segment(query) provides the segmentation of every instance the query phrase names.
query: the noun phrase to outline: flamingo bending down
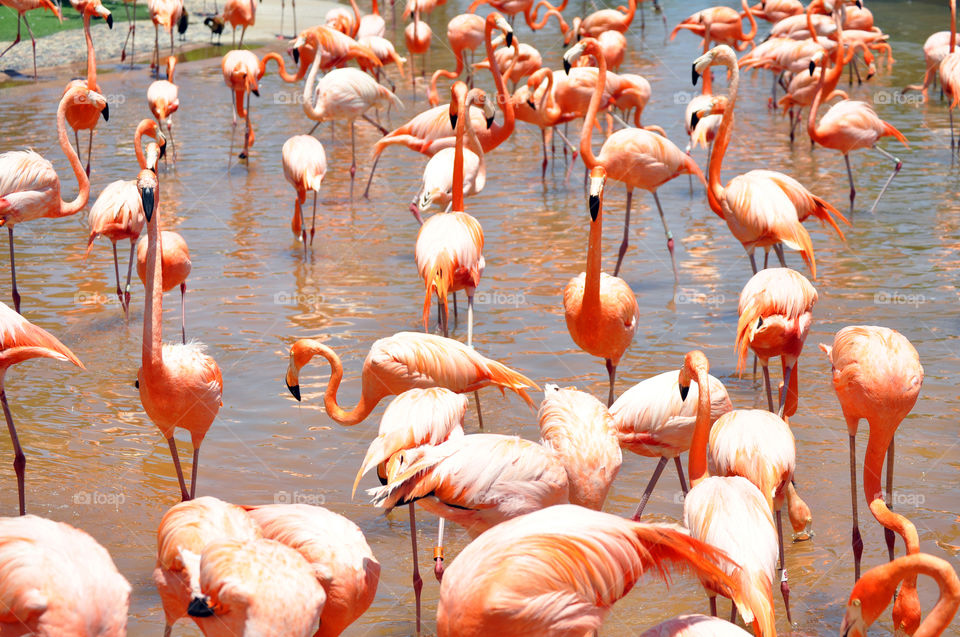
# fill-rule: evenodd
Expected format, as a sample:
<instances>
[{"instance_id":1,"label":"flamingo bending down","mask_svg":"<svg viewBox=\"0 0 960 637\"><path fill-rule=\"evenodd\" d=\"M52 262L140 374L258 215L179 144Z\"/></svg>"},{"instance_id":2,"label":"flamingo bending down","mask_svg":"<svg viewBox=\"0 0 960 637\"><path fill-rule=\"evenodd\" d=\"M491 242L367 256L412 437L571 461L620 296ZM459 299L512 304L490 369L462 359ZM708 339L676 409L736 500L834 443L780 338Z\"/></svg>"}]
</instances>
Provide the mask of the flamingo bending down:
<instances>
[{"instance_id":1,"label":"flamingo bending down","mask_svg":"<svg viewBox=\"0 0 960 637\"><path fill-rule=\"evenodd\" d=\"M313 191L313 213L310 234L310 245L312 245L315 229L317 195L320 191L327 167L325 152L322 143L311 135L298 135L287 139L282 148L282 162L285 179L296 189L295 210L291 224L291 228L295 237L302 241L305 255L307 247L306 227L302 209L308 191Z\"/></svg>"},{"instance_id":2,"label":"flamingo bending down","mask_svg":"<svg viewBox=\"0 0 960 637\"><path fill-rule=\"evenodd\" d=\"M15 310L20 312L20 295L17 289L13 237L14 226L18 223L44 217L53 218L63 217L75 214L84 208L88 201L90 192L89 179L77 154L68 140L66 130L66 110L71 103L82 103L94 106L106 121L110 115L106 99L98 93L80 86L72 86L67 89L61 98L57 112L57 129L59 143L78 181L79 191L75 199L69 202L61 200L60 181L50 161L32 151L10 151L0 154L0 226L6 226L8 230L13 301Z\"/></svg>"},{"instance_id":3,"label":"flamingo bending down","mask_svg":"<svg viewBox=\"0 0 960 637\"><path fill-rule=\"evenodd\" d=\"M638 383L622 394L610 408L621 447L643 456L660 458L633 517L634 521L639 521L648 500L669 458L674 460L683 493L687 493L687 487L679 454L689 450L694 430L699 402L699 391L696 386L690 386L684 397L680 397L679 386L680 370L663 373ZM727 391L721 381L711 375L707 376L710 387L709 423L713 423L722 415L733 410Z\"/></svg>"},{"instance_id":4,"label":"flamingo bending down","mask_svg":"<svg viewBox=\"0 0 960 637\"><path fill-rule=\"evenodd\" d=\"M756 17L765 20L774 24L785 18L804 13L804 7L800 0L764 0L747 9Z\"/></svg>"},{"instance_id":5,"label":"flamingo bending down","mask_svg":"<svg viewBox=\"0 0 960 637\"><path fill-rule=\"evenodd\" d=\"M375 78L379 83L381 77L381 68L389 63L394 63L398 68L401 78L405 77L403 64L407 62L407 58L400 56L391 41L383 37L375 35L366 35L358 38L358 44L365 47L372 51L376 59L381 63L378 67L365 58L358 58L358 63L361 69L369 73L374 70ZM391 80L387 79L391 82L391 86L395 88Z\"/></svg>"},{"instance_id":6,"label":"flamingo bending down","mask_svg":"<svg viewBox=\"0 0 960 637\"><path fill-rule=\"evenodd\" d=\"M222 72L225 84L231 92L233 107L233 128L235 132L238 117L243 118L245 122L244 146L238 158L244 160L248 158L249 150L255 140L255 135L250 119L249 109L251 93L259 97L258 83L261 76L261 63L254 52L246 50L233 50L224 55L222 62ZM231 135L231 157L233 150L233 131Z\"/></svg>"},{"instance_id":7,"label":"flamingo bending down","mask_svg":"<svg viewBox=\"0 0 960 637\"><path fill-rule=\"evenodd\" d=\"M144 315L142 363L137 377L141 401L145 411L167 440L176 471L183 501L195 496L200 445L222 405L223 380L220 370L214 359L205 354L203 345L194 341L189 344L162 344L162 236L159 229L160 211L160 190L157 175L148 169L139 173L137 185L140 193L148 230L145 280L146 296ZM190 431L193 450L193 460L190 493L187 492L174 439L174 433L177 426Z\"/></svg>"},{"instance_id":8,"label":"flamingo bending down","mask_svg":"<svg viewBox=\"0 0 960 637\"><path fill-rule=\"evenodd\" d=\"M0 632L39 637L120 637L126 634L131 585L119 572L106 549L87 533L67 524L31 515L22 517L0 518L0 568L3 584L0 588L0 603L4 610L0 623Z\"/></svg>"},{"instance_id":9,"label":"flamingo bending down","mask_svg":"<svg viewBox=\"0 0 960 637\"><path fill-rule=\"evenodd\" d=\"M591 220L588 243L587 270L570 280L564 289L563 302L567 329L575 343L586 352L604 359L609 377L608 408L613 404L617 365L632 341L635 333L639 316L639 309L633 292L625 280L601 272L603 204L603 192L606 176L606 168L602 164L592 167L588 208Z\"/></svg>"},{"instance_id":10,"label":"flamingo bending down","mask_svg":"<svg viewBox=\"0 0 960 637\"><path fill-rule=\"evenodd\" d=\"M753 276L741 291L738 306L739 317L735 349L738 355L738 372L742 372L750 348L757 356L763 369L769 411L774 411L768 364L771 357L780 355L784 379L784 389L778 399L778 416L794 416L798 405L798 362L812 319L811 311L818 299L817 291L803 275L789 268L771 268L762 270Z\"/></svg>"},{"instance_id":11,"label":"flamingo bending down","mask_svg":"<svg viewBox=\"0 0 960 637\"><path fill-rule=\"evenodd\" d=\"M558 505L501 523L469 544L451 565L441 586L437 620L440 637L475 637L497 634L537 637L597 634L614 603L626 595L645 573L654 573L667 580L667 569L689 570L740 602L743 597L737 578L727 574L740 570L721 550L695 539L673 526L644 524L573 505Z\"/></svg>"},{"instance_id":12,"label":"flamingo bending down","mask_svg":"<svg viewBox=\"0 0 960 637\"><path fill-rule=\"evenodd\" d=\"M663 136L644 129L632 128L618 130L608 137L602 146L599 154L595 156L592 149L591 138L606 82L607 67L597 40L593 38L585 38L564 53L564 70L569 71L573 62L583 53L597 57L599 69L597 80L584 121L580 142L580 153L586 167L591 169L598 165L604 166L610 178L624 183L627 189L627 200L623 235L614 276L618 276L628 245L629 227L633 188L639 188L650 191L657 205L667 239L667 245L675 278L677 273L674 255L674 242L656 192L660 186L682 174L695 174L703 181L703 175L695 161Z\"/></svg>"},{"instance_id":13,"label":"flamingo bending down","mask_svg":"<svg viewBox=\"0 0 960 637\"><path fill-rule=\"evenodd\" d=\"M757 24L746 0L740 0L751 27L749 32L744 34L742 28L742 15L732 8L723 6L713 7L697 12L679 23L669 35L672 41L680 30L685 29L700 37L708 39L704 46L709 46L709 42L715 42L719 44L725 44L739 51L745 50L748 45L754 46L753 40L757 33Z\"/></svg>"},{"instance_id":14,"label":"flamingo bending down","mask_svg":"<svg viewBox=\"0 0 960 637\"><path fill-rule=\"evenodd\" d=\"M500 68L507 69L503 75L504 79L515 84L524 77L528 77L543 66L542 57L538 50L526 43L517 43L516 51L514 45L496 48L494 52L496 63ZM473 63L473 69L491 69L489 58L485 58L479 62ZM505 43L505 37L499 36L494 44L499 44L501 40ZM516 56L516 63L511 65L511 61Z\"/></svg>"},{"instance_id":15,"label":"flamingo bending down","mask_svg":"<svg viewBox=\"0 0 960 637\"><path fill-rule=\"evenodd\" d=\"M147 91L147 99L149 107L161 130L166 129L166 133L170 136L172 154L174 162L176 161L176 149L172 130L173 126L172 116L179 108L178 88L174 81L174 72L176 64L176 56L168 56L167 61L167 78L163 80L158 80L151 83Z\"/></svg>"},{"instance_id":16,"label":"flamingo bending down","mask_svg":"<svg viewBox=\"0 0 960 637\"><path fill-rule=\"evenodd\" d=\"M533 381L500 363L485 357L458 341L430 334L411 332L400 332L392 336L380 339L373 344L365 360L362 372L361 399L352 410L346 411L337 402L336 394L343 376L342 362L333 350L316 340L302 339L292 344L285 382L292 395L300 401L299 370L316 355L322 355L331 366L331 374L324 397L324 405L328 416L341 425L351 426L363 421L383 398L415 388L444 387L458 393L471 392L491 385L514 391L532 407L532 402L525 388L539 389Z\"/></svg>"},{"instance_id":17,"label":"flamingo bending down","mask_svg":"<svg viewBox=\"0 0 960 637\"><path fill-rule=\"evenodd\" d=\"M4 384L5 375L9 367L32 358L44 357L73 363L81 369L85 369L80 360L55 337L45 330L31 323L5 304L0 303L0 397L15 456L13 465L17 476L20 515L25 515L25 470L26 460L22 450L7 400Z\"/></svg>"},{"instance_id":18,"label":"flamingo bending down","mask_svg":"<svg viewBox=\"0 0 960 637\"><path fill-rule=\"evenodd\" d=\"M575 25L572 31L576 31L578 37L590 37L599 38L601 34L607 31L613 31L621 33L625 33L629 28L635 15L638 3L640 3L641 29L645 28L642 0L629 0L628 5L625 11L607 8L596 11L585 17L579 24L579 30ZM665 30L667 26L666 16L660 11L660 7L655 0L654 5L656 11L661 12Z\"/></svg>"},{"instance_id":19,"label":"flamingo bending down","mask_svg":"<svg viewBox=\"0 0 960 637\"><path fill-rule=\"evenodd\" d=\"M8 51L21 41L21 37L20 24L21 20L26 25L31 38L33 50L33 58L34 80L38 79L36 63L36 40L33 34L30 26L26 19L26 12L31 10L44 8L52 12L62 24L62 15L59 6L51 0L1 0L0 5L7 6L17 13L17 34L14 41L0 53L0 58Z\"/></svg>"},{"instance_id":20,"label":"flamingo bending down","mask_svg":"<svg viewBox=\"0 0 960 637\"><path fill-rule=\"evenodd\" d=\"M846 421L849 438L852 516L853 521L852 544L855 561L855 577L859 579L863 544L858 525L855 460L856 435L860 419L867 419L870 431L863 466L863 492L871 513L885 528L885 538L890 560L894 557L895 533L903 537L908 556L919 552L919 540L915 526L905 517L891 511L893 490L894 438L897 428L912 409L919 395L924 375L917 351L903 335L886 327L866 326L849 326L837 332L832 346L819 345L831 361L834 387ZM898 629L905 623L907 634L912 634L919 623L921 610L916 589L916 575L904 580L894 607L894 624ZM885 491L881 489L880 477L885 454L887 462Z\"/></svg>"},{"instance_id":21,"label":"flamingo bending down","mask_svg":"<svg viewBox=\"0 0 960 637\"><path fill-rule=\"evenodd\" d=\"M169 34L170 40L170 56L174 51L174 38L173 31L174 27L180 20L182 14L185 10L182 0L148 0L148 7L155 31L155 45L151 61L151 68L154 72L159 73L159 30L162 25Z\"/></svg>"},{"instance_id":22,"label":"flamingo bending down","mask_svg":"<svg viewBox=\"0 0 960 637\"><path fill-rule=\"evenodd\" d=\"M345 34L324 25L319 25L302 31L290 49L294 59L299 65L297 73L293 75L287 74L281 63L281 76L284 81L290 83L296 82L304 78L313 63L318 51L321 57L320 68L325 71L344 65L353 58L363 65L378 67L382 64L376 54L369 48ZM282 63L282 58L277 57L277 61Z\"/></svg>"}]
</instances>

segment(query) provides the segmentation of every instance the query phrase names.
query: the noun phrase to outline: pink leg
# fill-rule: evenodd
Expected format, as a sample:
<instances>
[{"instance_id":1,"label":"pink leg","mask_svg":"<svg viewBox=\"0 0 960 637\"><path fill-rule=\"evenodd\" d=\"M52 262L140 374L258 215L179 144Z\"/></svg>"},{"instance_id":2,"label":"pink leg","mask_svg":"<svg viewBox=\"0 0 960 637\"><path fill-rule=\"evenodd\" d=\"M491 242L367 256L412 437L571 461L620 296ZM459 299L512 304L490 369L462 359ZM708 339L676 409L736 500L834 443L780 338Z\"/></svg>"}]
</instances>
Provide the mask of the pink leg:
<instances>
[{"instance_id":1,"label":"pink leg","mask_svg":"<svg viewBox=\"0 0 960 637\"><path fill-rule=\"evenodd\" d=\"M421 594L423 583L419 572L418 563L418 554L416 534L415 504L411 502L408 506L412 545L413 559L413 585L415 594L416 608L416 631L418 636L420 634L421 624Z\"/></svg>"},{"instance_id":2,"label":"pink leg","mask_svg":"<svg viewBox=\"0 0 960 637\"><path fill-rule=\"evenodd\" d=\"M0 388L0 401L3 409L15 455L14 466L17 477L18 487L19 507L20 515L25 515L25 457L22 451L15 428L4 389Z\"/></svg>"},{"instance_id":3,"label":"pink leg","mask_svg":"<svg viewBox=\"0 0 960 637\"><path fill-rule=\"evenodd\" d=\"M181 492L182 501L187 501L191 499L191 497L186 488L174 437L171 437L167 439L171 454L177 474Z\"/></svg>"}]
</instances>

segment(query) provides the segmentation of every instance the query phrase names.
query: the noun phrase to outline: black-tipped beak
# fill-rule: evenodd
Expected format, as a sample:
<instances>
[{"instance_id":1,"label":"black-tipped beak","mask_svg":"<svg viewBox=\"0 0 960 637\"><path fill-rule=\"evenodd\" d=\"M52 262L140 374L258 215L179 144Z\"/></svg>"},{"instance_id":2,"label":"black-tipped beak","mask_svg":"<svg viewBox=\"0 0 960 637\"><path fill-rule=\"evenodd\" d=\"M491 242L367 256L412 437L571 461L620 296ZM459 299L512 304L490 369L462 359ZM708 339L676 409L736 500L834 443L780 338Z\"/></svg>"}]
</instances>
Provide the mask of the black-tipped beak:
<instances>
[{"instance_id":1,"label":"black-tipped beak","mask_svg":"<svg viewBox=\"0 0 960 637\"><path fill-rule=\"evenodd\" d=\"M139 389L139 380L135 380L134 385L135 388Z\"/></svg>"},{"instance_id":2,"label":"black-tipped beak","mask_svg":"<svg viewBox=\"0 0 960 637\"><path fill-rule=\"evenodd\" d=\"M692 81L693 85L697 84L700 77L700 73L696 70L696 66L694 65L693 64L692 71Z\"/></svg>"},{"instance_id":3,"label":"black-tipped beak","mask_svg":"<svg viewBox=\"0 0 960 637\"><path fill-rule=\"evenodd\" d=\"M301 394L299 385L292 385L286 384L287 388L297 401L301 401Z\"/></svg>"},{"instance_id":4,"label":"black-tipped beak","mask_svg":"<svg viewBox=\"0 0 960 637\"><path fill-rule=\"evenodd\" d=\"M146 220L151 221L155 208L155 192L153 188L142 188L140 192L141 196L142 204Z\"/></svg>"},{"instance_id":5,"label":"black-tipped beak","mask_svg":"<svg viewBox=\"0 0 960 637\"><path fill-rule=\"evenodd\" d=\"M809 71L810 75L813 75L816 65L815 63L812 59L809 63Z\"/></svg>"},{"instance_id":6,"label":"black-tipped beak","mask_svg":"<svg viewBox=\"0 0 960 637\"><path fill-rule=\"evenodd\" d=\"M162 144L164 145L160 145L159 155L159 159L163 159L165 157L166 151L166 144Z\"/></svg>"},{"instance_id":7,"label":"black-tipped beak","mask_svg":"<svg viewBox=\"0 0 960 637\"><path fill-rule=\"evenodd\" d=\"M569 61L565 58L563 60L563 66L565 74L569 75L570 69L571 69L571 65Z\"/></svg>"},{"instance_id":8,"label":"black-tipped beak","mask_svg":"<svg viewBox=\"0 0 960 637\"><path fill-rule=\"evenodd\" d=\"M449 117L451 128L455 130L456 128L458 117L456 114L450 114Z\"/></svg>"},{"instance_id":9,"label":"black-tipped beak","mask_svg":"<svg viewBox=\"0 0 960 637\"><path fill-rule=\"evenodd\" d=\"M535 104L532 99L528 99L527 102L526 102L529 107L534 110L536 109Z\"/></svg>"},{"instance_id":10,"label":"black-tipped beak","mask_svg":"<svg viewBox=\"0 0 960 637\"><path fill-rule=\"evenodd\" d=\"M194 597L190 602L187 611L188 615L192 617L204 618L213 616L214 612L205 598Z\"/></svg>"},{"instance_id":11,"label":"black-tipped beak","mask_svg":"<svg viewBox=\"0 0 960 637\"><path fill-rule=\"evenodd\" d=\"M859 10L863 8L861 0L855 0L855 4Z\"/></svg>"},{"instance_id":12,"label":"black-tipped beak","mask_svg":"<svg viewBox=\"0 0 960 637\"><path fill-rule=\"evenodd\" d=\"M101 112L101 114L104 119L104 121L109 121L109 104L106 104Z\"/></svg>"},{"instance_id":13,"label":"black-tipped beak","mask_svg":"<svg viewBox=\"0 0 960 637\"><path fill-rule=\"evenodd\" d=\"M512 45L513 41L513 37L514 35L512 31L507 33L506 32L505 41L507 47L513 46Z\"/></svg>"},{"instance_id":14,"label":"black-tipped beak","mask_svg":"<svg viewBox=\"0 0 960 637\"><path fill-rule=\"evenodd\" d=\"M491 116L485 119L486 123L486 128L489 130L494 122L495 116Z\"/></svg>"},{"instance_id":15,"label":"black-tipped beak","mask_svg":"<svg viewBox=\"0 0 960 637\"><path fill-rule=\"evenodd\" d=\"M599 215L600 209L601 204L600 197L595 195L589 195L588 200L589 212L593 221L596 221Z\"/></svg>"},{"instance_id":16,"label":"black-tipped beak","mask_svg":"<svg viewBox=\"0 0 960 637\"><path fill-rule=\"evenodd\" d=\"M251 92L256 96L259 98L260 96L259 90L257 89L252 89Z\"/></svg>"},{"instance_id":17,"label":"black-tipped beak","mask_svg":"<svg viewBox=\"0 0 960 637\"><path fill-rule=\"evenodd\" d=\"M681 385L679 385L679 391L681 398L682 401L686 401L685 400L688 394L690 387L689 385L685 386Z\"/></svg>"},{"instance_id":18,"label":"black-tipped beak","mask_svg":"<svg viewBox=\"0 0 960 637\"><path fill-rule=\"evenodd\" d=\"M293 59L295 63L299 64L300 54L299 55L299 50L298 48L294 48L291 53Z\"/></svg>"},{"instance_id":19,"label":"black-tipped beak","mask_svg":"<svg viewBox=\"0 0 960 637\"><path fill-rule=\"evenodd\" d=\"M113 19L112 15L108 15L105 19L108 26L112 31L113 23Z\"/></svg>"},{"instance_id":20,"label":"black-tipped beak","mask_svg":"<svg viewBox=\"0 0 960 637\"><path fill-rule=\"evenodd\" d=\"M695 112L691 115L690 126L691 130L695 130L700 118L697 112Z\"/></svg>"}]
</instances>

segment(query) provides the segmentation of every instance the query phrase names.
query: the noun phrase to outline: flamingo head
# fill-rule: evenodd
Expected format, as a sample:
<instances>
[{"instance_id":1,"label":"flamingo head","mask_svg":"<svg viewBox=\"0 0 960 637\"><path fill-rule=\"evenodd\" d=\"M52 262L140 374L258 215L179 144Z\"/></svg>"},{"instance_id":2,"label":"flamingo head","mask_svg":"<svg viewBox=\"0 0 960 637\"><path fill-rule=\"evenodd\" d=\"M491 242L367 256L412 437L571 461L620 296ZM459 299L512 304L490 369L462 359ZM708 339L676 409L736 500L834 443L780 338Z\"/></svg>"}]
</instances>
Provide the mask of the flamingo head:
<instances>
[{"instance_id":1,"label":"flamingo head","mask_svg":"<svg viewBox=\"0 0 960 637\"><path fill-rule=\"evenodd\" d=\"M597 165L591 170L589 190L588 205L589 210L592 221L597 221L601 210L603 194L607 173L604 165Z\"/></svg>"},{"instance_id":2,"label":"flamingo head","mask_svg":"<svg viewBox=\"0 0 960 637\"><path fill-rule=\"evenodd\" d=\"M705 354L699 350L692 350L686 354L683 366L680 371L678 379L679 392L682 400L685 400L690 387L690 383L695 381L699 384L701 379L706 379L709 369L709 362Z\"/></svg>"},{"instance_id":3,"label":"flamingo head","mask_svg":"<svg viewBox=\"0 0 960 637\"><path fill-rule=\"evenodd\" d=\"M159 186L157 176L155 172L148 169L140 170L137 180L137 187L140 194L141 201L145 217L148 223L152 220L155 211L157 190Z\"/></svg>"},{"instance_id":4,"label":"flamingo head","mask_svg":"<svg viewBox=\"0 0 960 637\"><path fill-rule=\"evenodd\" d=\"M587 37L579 41L564 53L563 58L563 64L565 73L569 74L571 68L581 55L585 54L591 54L599 56L601 54L598 41L594 38Z\"/></svg>"},{"instance_id":5,"label":"flamingo head","mask_svg":"<svg viewBox=\"0 0 960 637\"><path fill-rule=\"evenodd\" d=\"M456 129L461 104L465 102L468 91L466 83L462 81L456 81L451 88L451 99L448 112L451 128Z\"/></svg>"},{"instance_id":6,"label":"flamingo head","mask_svg":"<svg viewBox=\"0 0 960 637\"><path fill-rule=\"evenodd\" d=\"M811 76L814 74L816 67L825 64L827 56L825 50L820 50L815 53L810 59L809 66L809 72Z\"/></svg>"},{"instance_id":7,"label":"flamingo head","mask_svg":"<svg viewBox=\"0 0 960 637\"><path fill-rule=\"evenodd\" d=\"M724 65L731 69L737 65L737 59L736 54L730 46L726 45L719 45L696 59L693 63L692 70L692 80L694 85L696 85L701 75L711 66L718 64Z\"/></svg>"},{"instance_id":8,"label":"flamingo head","mask_svg":"<svg viewBox=\"0 0 960 637\"><path fill-rule=\"evenodd\" d=\"M690 126L691 131L695 130L699 121L707 116L715 114L723 114L727 107L729 101L727 96L718 95L713 97L707 106L691 113Z\"/></svg>"}]
</instances>

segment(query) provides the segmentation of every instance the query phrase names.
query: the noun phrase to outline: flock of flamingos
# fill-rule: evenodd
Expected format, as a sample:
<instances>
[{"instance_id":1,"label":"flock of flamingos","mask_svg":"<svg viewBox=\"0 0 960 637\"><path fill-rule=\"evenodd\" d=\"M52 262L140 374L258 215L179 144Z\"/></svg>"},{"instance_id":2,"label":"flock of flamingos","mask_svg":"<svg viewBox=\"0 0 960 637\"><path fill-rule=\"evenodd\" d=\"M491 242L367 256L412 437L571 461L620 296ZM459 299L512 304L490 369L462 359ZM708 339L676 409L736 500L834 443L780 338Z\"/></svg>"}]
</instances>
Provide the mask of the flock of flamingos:
<instances>
[{"instance_id":1,"label":"flock of flamingos","mask_svg":"<svg viewBox=\"0 0 960 637\"><path fill-rule=\"evenodd\" d=\"M791 619L781 514L785 508L797 542L811 537L812 514L792 484L797 452L788 420L797 410L799 358L818 293L805 275L784 265L784 249L796 250L816 278L814 247L803 222L811 216L843 235L844 214L785 173L756 169L721 183L721 167L733 130L740 68L767 69L775 75L770 107L783 107L793 136L805 109L811 142L843 153L849 175L851 211L856 198L850 152L875 148L894 163L884 191L902 164L877 144L885 137L908 141L864 102L851 100L836 85L847 66L870 74L891 48L866 7L842 0L765 0L743 12L720 6L691 15L675 28L702 39L702 55L692 60L692 79L704 89L685 109L691 144L711 145L707 174L658 127L640 125L651 86L639 75L619 72L638 1L570 20L544 0L486 0L495 11L477 16L479 1L447 25L457 68L433 72L426 93L432 106L375 143L373 164L390 145L402 145L430 158L412 212L421 224L414 255L424 284L423 333L397 333L373 343L363 366L361 401L349 411L336 401L343 370L338 354L319 341L302 338L291 346L286 385L300 399L299 371L318 354L331 365L324 403L328 416L345 427L364 421L380 401L391 398L353 486L374 469L383 486L368 491L379 508L409 507L418 633L422 582L417 565L415 503L440 517L433 569L441 584L436 626L440 635L596 635L610 607L648 571L665 579L670 569L693 571L708 593L711 615L684 615L648 629L644 636L750 634L776 635L774 587L779 582L785 617ZM128 313L133 262L145 287L142 359L137 385L144 410L168 440L182 498L160 521L154 578L165 612L165 636L186 615L207 635L285 636L338 635L363 613L374 599L381 568L356 524L322 507L299 504L240 506L196 493L200 447L221 406L222 376L216 363L197 342L187 342L182 310L190 261L186 240L163 227L162 170L176 161L173 116L179 105L172 54L147 95L152 115L135 129L138 175L107 185L89 210L90 249L99 235L112 241L119 302ZM542 129L544 171L555 133L585 165L586 269L562 290L566 324L576 345L604 361L610 382L606 403L582 391L547 385L538 412L542 441L462 430L469 392L474 394L481 428L479 389L511 390L532 407L533 380L473 350L473 298L484 269L482 224L465 211L465 198L484 189L486 156L512 134L517 119ZM98 0L70 0L83 17L88 52L87 77L68 83L56 113L59 141L80 186L75 200L62 201L60 181L50 162L31 150L0 153L0 224L9 230L13 308L0 303L0 397L13 446L21 517L0 518L0 635L72 636L125 635L130 587L101 546L83 531L26 513L25 460L1 380L10 366L38 356L84 365L59 339L23 318L15 271L14 228L23 221L76 214L88 205L91 140L83 163L79 131L92 131L110 109L98 86L90 18L111 16ZM960 580L947 561L921 552L916 528L891 508L895 431L917 401L924 375L917 352L902 334L880 326L849 326L824 347L849 433L853 548L856 578L840 634L861 637L890 604L897 635L941 635L960 606ZM627 252L632 193L648 190L656 201L672 259L673 239L657 197L657 187L683 174L694 176L706 187L708 203L747 251L754 274L740 293L736 348L741 371L753 353L762 368L769 410L735 410L702 351L690 351L679 366L616 395L616 369L636 330L639 311L631 286L617 276ZM352 0L353 10L334 9L324 24L301 31L290 48L297 71L288 73L283 56L233 49L222 58L223 77L233 96L235 129L243 121L242 163L255 139L249 105L270 60L286 82L305 80L303 110L312 121L343 120L351 126L351 194L357 166L353 125L361 118L380 128L378 109L400 104L382 67L393 63L407 77L377 9L364 16ZM312 135L296 135L282 145L284 175L297 192L291 228L306 252L314 240L317 196L327 172L324 146ZM624 449L659 460L631 521L601 511ZM885 529L890 562L861 573L855 435L861 418L870 424L861 483L868 510ZM950 0L951 28L927 39L923 98L938 80L952 107L960 101L960 52L955 51L955 2ZM641 522L642 511L661 473L672 459L685 494L683 527ZM614 275L600 271L605 188L615 181L628 188L624 230ZM519 13L534 30L555 17L566 45L563 70L550 70L511 25ZM433 35L425 18L437 0L408 0L405 36L411 78ZM244 29L256 18L253 0L230 0L206 23L219 35L226 24ZM162 343L162 293L181 288L180 342ZM464 526L474 539L444 570L444 521ZM179 0L148 0L154 23L172 33L184 10ZM456 314L458 290L467 298L467 343L446 337L451 294ZM924 619L915 583L920 574L936 579L941 596ZM188 489L174 441L177 427L189 431L194 449ZM48 0L1 0L18 11L59 8ZM578 146L555 126L583 118ZM130 241L126 283L122 284L116 244ZM472 85L484 68L494 77L495 97ZM768 361L779 356L784 380L772 388ZM717 595L732 600L730 622L717 617ZM772 22L771 37L756 44L758 18ZM464 59L483 45L487 58L471 66ZM591 144L595 126L606 134L598 154ZM151 66L158 75L162 62L157 35ZM455 80L442 104L438 79ZM896 536L903 539L906 556L895 558ZM783 267L766 268L771 248ZM304 206L313 195L309 237ZM726 93L712 86L726 77Z\"/></svg>"}]
</instances>

